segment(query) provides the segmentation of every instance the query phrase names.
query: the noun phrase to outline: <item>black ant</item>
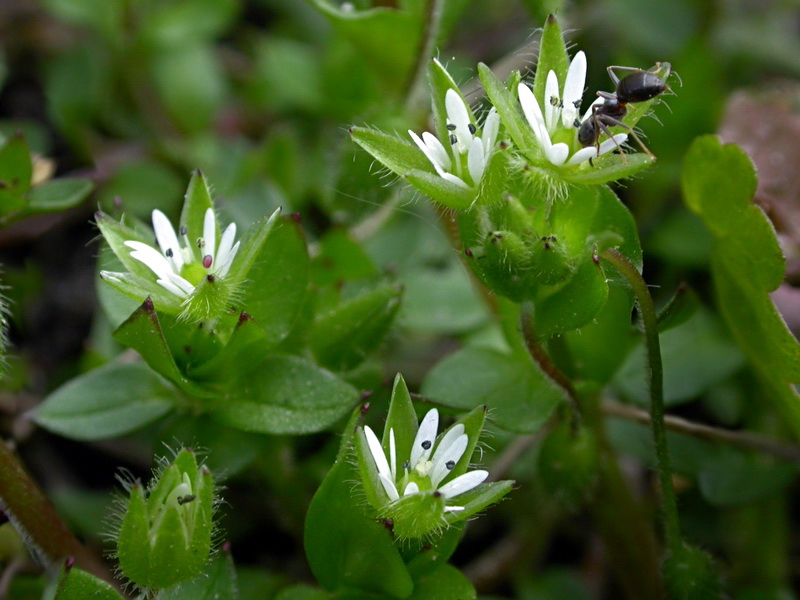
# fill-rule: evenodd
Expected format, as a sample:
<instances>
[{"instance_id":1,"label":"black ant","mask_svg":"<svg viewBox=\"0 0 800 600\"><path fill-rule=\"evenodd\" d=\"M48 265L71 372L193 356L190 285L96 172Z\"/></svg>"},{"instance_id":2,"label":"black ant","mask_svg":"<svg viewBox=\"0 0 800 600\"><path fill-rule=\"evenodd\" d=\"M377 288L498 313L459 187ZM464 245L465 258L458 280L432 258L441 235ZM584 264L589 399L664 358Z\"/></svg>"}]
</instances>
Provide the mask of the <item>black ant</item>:
<instances>
[{"instance_id":1,"label":"black ant","mask_svg":"<svg viewBox=\"0 0 800 600\"><path fill-rule=\"evenodd\" d=\"M633 67L613 66L606 67L609 75L616 88L614 93L598 91L597 95L605 101L600 104L593 105L591 115L581 123L576 120L575 126L579 127L578 140L582 147L596 146L599 154L599 134L604 133L613 140L609 127L619 126L625 128L649 157L655 160L655 157L644 144L632 128L621 121L627 113L627 104L644 102L653 99L670 88L663 79L655 74L665 70L667 77L671 68L669 63L656 63L655 70L647 71ZM631 73L621 79L616 75L615 71ZM621 150L617 143L617 148Z\"/></svg>"}]
</instances>

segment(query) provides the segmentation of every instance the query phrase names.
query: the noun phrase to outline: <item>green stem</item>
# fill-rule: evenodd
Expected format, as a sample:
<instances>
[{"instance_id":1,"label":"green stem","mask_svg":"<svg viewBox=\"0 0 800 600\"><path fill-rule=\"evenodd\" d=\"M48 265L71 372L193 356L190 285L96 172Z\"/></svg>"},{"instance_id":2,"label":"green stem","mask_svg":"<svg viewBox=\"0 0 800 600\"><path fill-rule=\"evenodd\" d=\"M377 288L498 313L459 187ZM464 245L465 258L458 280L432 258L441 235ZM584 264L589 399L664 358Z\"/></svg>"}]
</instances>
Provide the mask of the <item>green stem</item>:
<instances>
[{"instance_id":1,"label":"green stem","mask_svg":"<svg viewBox=\"0 0 800 600\"><path fill-rule=\"evenodd\" d=\"M648 368L651 408L651 422L661 487L662 505L662 516L665 541L670 551L677 552L683 547L676 499L672 479L671 461L666 436L663 384L663 372L655 306L645 281L633 264L616 249L607 249L600 256L617 269L630 283L637 301L644 328L645 340L648 358Z\"/></svg>"},{"instance_id":2,"label":"green stem","mask_svg":"<svg viewBox=\"0 0 800 600\"><path fill-rule=\"evenodd\" d=\"M111 581L109 573L98 559L88 552L60 519L52 505L28 474L17 457L3 440L0 440L0 506L35 555L48 565L53 565L70 557L74 558L78 566L107 581Z\"/></svg>"}]
</instances>

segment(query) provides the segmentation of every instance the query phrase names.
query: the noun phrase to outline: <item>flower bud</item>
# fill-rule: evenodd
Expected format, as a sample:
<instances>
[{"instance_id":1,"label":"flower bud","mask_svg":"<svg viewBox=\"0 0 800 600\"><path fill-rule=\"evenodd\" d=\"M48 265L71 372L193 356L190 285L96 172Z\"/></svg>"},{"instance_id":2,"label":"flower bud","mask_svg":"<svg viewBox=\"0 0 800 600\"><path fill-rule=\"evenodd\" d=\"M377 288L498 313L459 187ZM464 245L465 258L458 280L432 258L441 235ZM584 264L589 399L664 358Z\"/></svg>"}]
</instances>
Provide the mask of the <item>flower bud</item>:
<instances>
[{"instance_id":1,"label":"flower bud","mask_svg":"<svg viewBox=\"0 0 800 600\"><path fill-rule=\"evenodd\" d=\"M133 583L144 588L162 589L193 578L203 570L209 558L212 543L214 495L214 481L206 466L198 466L194 453L184 448L175 458L151 483L146 490L137 480L130 488L130 497L125 506L118 533L117 550L120 571Z\"/></svg>"}]
</instances>

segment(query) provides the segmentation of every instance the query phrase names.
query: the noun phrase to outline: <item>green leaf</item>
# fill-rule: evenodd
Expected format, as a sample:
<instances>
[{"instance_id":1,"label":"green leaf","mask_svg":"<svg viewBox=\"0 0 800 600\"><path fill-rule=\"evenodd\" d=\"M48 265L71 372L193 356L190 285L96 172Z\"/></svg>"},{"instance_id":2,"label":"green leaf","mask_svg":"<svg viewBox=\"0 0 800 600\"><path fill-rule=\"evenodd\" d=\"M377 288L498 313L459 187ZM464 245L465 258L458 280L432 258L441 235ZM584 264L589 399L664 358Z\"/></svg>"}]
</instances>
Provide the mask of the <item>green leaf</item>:
<instances>
[{"instance_id":1,"label":"green leaf","mask_svg":"<svg viewBox=\"0 0 800 600\"><path fill-rule=\"evenodd\" d=\"M356 367L382 343L394 321L394 317L399 309L403 289L393 285L385 285L341 304L325 314L318 317L311 332L310 344L316 358L321 365L336 371L347 371Z\"/></svg>"},{"instance_id":2,"label":"green leaf","mask_svg":"<svg viewBox=\"0 0 800 600\"><path fill-rule=\"evenodd\" d=\"M181 229L186 231L186 237L189 241L189 250L194 253L196 262L202 262L202 257L198 253L194 242L200 238L204 237L204 223L205 215L208 209L214 210L213 202L207 180L201 171L197 170L192 174L185 197L180 219L179 234ZM218 223L215 219L215 239L220 240L220 231Z\"/></svg>"},{"instance_id":3,"label":"green leaf","mask_svg":"<svg viewBox=\"0 0 800 600\"><path fill-rule=\"evenodd\" d=\"M467 578L455 567L445 564L431 573L424 576L415 581L414 592L407 600L475 600L477 596L474 588Z\"/></svg>"},{"instance_id":4,"label":"green leaf","mask_svg":"<svg viewBox=\"0 0 800 600\"><path fill-rule=\"evenodd\" d=\"M319 253L312 261L312 279L316 284L321 286L337 284L342 281L353 281L361 279L368 279L378 276L377 268L362 246L352 238L344 228L333 228L326 233L319 242Z\"/></svg>"},{"instance_id":5,"label":"green leaf","mask_svg":"<svg viewBox=\"0 0 800 600\"><path fill-rule=\"evenodd\" d=\"M55 600L86 600L90 598L94 600L122 600L123 597L109 584L86 572L66 565L59 575L58 585L55 595Z\"/></svg>"},{"instance_id":6,"label":"green leaf","mask_svg":"<svg viewBox=\"0 0 800 600\"><path fill-rule=\"evenodd\" d=\"M577 168L564 169L562 175L565 181L576 184L585 185L600 185L630 177L650 166L656 162L649 156L642 152L622 155L609 153L593 161L593 166L587 161Z\"/></svg>"},{"instance_id":7,"label":"green leaf","mask_svg":"<svg viewBox=\"0 0 800 600\"><path fill-rule=\"evenodd\" d=\"M527 358L504 354L493 349L474 347L464 349L447 357L430 371L423 383L421 393L435 402L454 408L469 410L484 405L490 410L493 420L499 427L517 433L530 433L538 431L542 427L554 410L564 399L563 392L558 388Z\"/></svg>"},{"instance_id":8,"label":"green leaf","mask_svg":"<svg viewBox=\"0 0 800 600\"><path fill-rule=\"evenodd\" d=\"M116 341L137 351L154 371L176 384L182 390L197 397L207 397L212 394L195 383L189 380L186 376L178 367L163 333L159 319L152 302L148 299L114 332L113 336Z\"/></svg>"},{"instance_id":9,"label":"green leaf","mask_svg":"<svg viewBox=\"0 0 800 600\"><path fill-rule=\"evenodd\" d=\"M250 315L261 328L266 332L268 341L273 344L282 340L289 334L300 316L309 281L309 261L307 247L301 230L297 224L291 221L282 221L274 226L265 238L258 252L253 252L252 267L242 275L246 278L239 296L238 305ZM268 225L264 224L263 229L267 229Z\"/></svg>"},{"instance_id":10,"label":"green leaf","mask_svg":"<svg viewBox=\"0 0 800 600\"><path fill-rule=\"evenodd\" d=\"M44 428L72 439L85 440L97 440L119 437L156 420L171 410L175 401L175 392L169 387L145 365L140 363L119 364L112 363L91 371L72 380L52 393L34 410L34 420Z\"/></svg>"},{"instance_id":11,"label":"green leaf","mask_svg":"<svg viewBox=\"0 0 800 600\"><path fill-rule=\"evenodd\" d=\"M314 575L322 586L332 592L356 591L366 595L372 593L395 598L407 598L413 590L412 580L388 529L373 519L367 518L352 492L352 481L358 477L349 462L352 451L353 421L348 424L337 461L327 475L312 500L307 513L304 541L307 559Z\"/></svg>"},{"instance_id":12,"label":"green leaf","mask_svg":"<svg viewBox=\"0 0 800 600\"><path fill-rule=\"evenodd\" d=\"M306 585L297 585L281 590L275 598L275 600L329 600L330 598L329 594L320 589Z\"/></svg>"},{"instance_id":13,"label":"green leaf","mask_svg":"<svg viewBox=\"0 0 800 600\"><path fill-rule=\"evenodd\" d=\"M233 600L239 598L236 573L231 556L228 552L224 551L217 554L208 564L202 573L190 581L178 584L161 592L158 600L216 600L220 599Z\"/></svg>"},{"instance_id":14,"label":"green leaf","mask_svg":"<svg viewBox=\"0 0 800 600\"><path fill-rule=\"evenodd\" d=\"M390 170L398 175L403 176L412 171L434 172L433 166L423 153L410 139L401 138L395 135L387 134L375 129L359 127L351 127L349 132L353 141L360 146Z\"/></svg>"},{"instance_id":15,"label":"green leaf","mask_svg":"<svg viewBox=\"0 0 800 600\"><path fill-rule=\"evenodd\" d=\"M686 205L700 217L715 239L712 261L712 272L718 304L731 332L770 392L765 396L773 401L795 435L800 437L800 398L790 384L800 382L800 345L787 327L768 295L782 282L785 265L773 228L761 209L752 202L756 187L755 169L745 153L735 145L723 145L716 136L702 136L693 143L684 161L682 183Z\"/></svg>"},{"instance_id":16,"label":"green leaf","mask_svg":"<svg viewBox=\"0 0 800 600\"><path fill-rule=\"evenodd\" d=\"M28 195L29 204L27 208L28 212L54 212L68 209L81 203L91 192L94 186L91 180L84 178L65 178L46 182L33 188Z\"/></svg>"},{"instance_id":17,"label":"green leaf","mask_svg":"<svg viewBox=\"0 0 800 600\"><path fill-rule=\"evenodd\" d=\"M227 425L246 431L277 434L299 434L319 431L331 425L349 411L359 399L358 391L331 373L302 358L285 355L267 356L251 376L241 378L229 393L228 397L213 414Z\"/></svg>"},{"instance_id":18,"label":"green leaf","mask_svg":"<svg viewBox=\"0 0 800 600\"><path fill-rule=\"evenodd\" d=\"M22 135L13 135L0 149L0 189L6 190L17 196L22 196L31 188L32 166L29 147Z\"/></svg>"},{"instance_id":19,"label":"green leaf","mask_svg":"<svg viewBox=\"0 0 800 600\"><path fill-rule=\"evenodd\" d=\"M698 296L691 288L682 283L678 288L673 296L664 307L662 307L658 314L658 327L660 334L683 324L688 320L700 309L702 305Z\"/></svg>"},{"instance_id":20,"label":"green leaf","mask_svg":"<svg viewBox=\"0 0 800 600\"><path fill-rule=\"evenodd\" d=\"M421 192L433 200L440 203L449 208L460 210L469 208L476 197L476 191L471 188L465 188L436 174L425 171L413 170L404 175L407 181Z\"/></svg>"},{"instance_id":21,"label":"green leaf","mask_svg":"<svg viewBox=\"0 0 800 600\"><path fill-rule=\"evenodd\" d=\"M416 414L406 383L402 376L398 372L394 381L389 408L382 439L382 445L387 455L389 450L389 431L394 429L397 456L405 457L411 455L412 445L418 429L418 423Z\"/></svg>"}]
</instances>

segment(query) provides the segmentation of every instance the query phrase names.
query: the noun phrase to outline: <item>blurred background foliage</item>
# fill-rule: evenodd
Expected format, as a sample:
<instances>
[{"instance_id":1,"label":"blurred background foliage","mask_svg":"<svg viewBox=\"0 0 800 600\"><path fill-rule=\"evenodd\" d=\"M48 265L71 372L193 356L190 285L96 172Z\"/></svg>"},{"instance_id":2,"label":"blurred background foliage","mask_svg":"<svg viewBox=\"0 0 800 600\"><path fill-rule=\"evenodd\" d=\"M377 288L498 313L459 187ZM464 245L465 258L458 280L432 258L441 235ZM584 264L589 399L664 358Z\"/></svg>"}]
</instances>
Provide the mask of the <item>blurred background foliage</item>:
<instances>
[{"instance_id":1,"label":"blurred background foliage","mask_svg":"<svg viewBox=\"0 0 800 600\"><path fill-rule=\"evenodd\" d=\"M374 392L372 403L378 411L385 409L389 381L398 370L417 391L432 366L463 344L501 345L499 332L428 203L388 178L380 179L370 158L351 143L346 127L367 124L396 131L427 128L427 98L409 98L421 33L407 15L423 6L420 0L339 3L331 0L16 0L0 3L0 134L22 132L30 148L57 174L92 178L96 190L89 200L58 214L27 216L0 230L0 260L8 298L12 348L0 401L3 437L14 438L25 460L76 531L100 548L100 521L118 465L143 474L163 443L179 439L207 448L211 467L227 476L223 524L239 567L242 598L271 598L283 585L311 578L302 553L302 524L309 500L330 465L337 442L335 432L299 438L257 436L176 416L137 434L112 441L79 445L36 430L25 414L66 379L109 361L120 352L99 309L94 286L97 231L90 221L97 207L114 216L126 211L146 220L156 206L175 218L191 169L200 168L212 183L223 219L244 226L280 206L301 217L313 258L312 279L319 289L346 291L387 276L405 287L401 313L388 342L349 379ZM682 81L655 120L641 123L658 163L617 191L638 220L645 253L645 275L659 303L666 303L681 282L693 289L690 317L663 335L667 401L673 413L711 425L781 436L784 431L714 308L708 275L712 238L700 220L683 207L679 187L681 163L692 138L716 131L744 146L762 173L757 199L774 221L788 261L787 279L774 298L795 334L800 326L800 145L800 3L795 0L453 0L446 2L442 35L434 51L478 103L475 62L491 64L501 76L533 64L538 28L550 12L558 14L570 43L588 53L588 90L611 90L606 65L650 66L668 60ZM791 446L783 459L673 432L671 438L687 538L716 554L738 600L792 598L799 576L796 502L798 457ZM509 500L473 525L454 559L487 598L587 599L620 597L587 508L542 472L538 443L515 462L509 474L522 484ZM634 488L652 510L650 433L623 410L608 419L608 435ZM609 401L645 407L642 345L627 332L600 332L600 344L631 348L609 387ZM11 598L38 598L42 577L33 572L13 579ZM519 439L498 429L483 456L487 464ZM16 556L15 541L5 533L0 545L5 557ZM342 10L368 18L341 18Z\"/></svg>"}]
</instances>

